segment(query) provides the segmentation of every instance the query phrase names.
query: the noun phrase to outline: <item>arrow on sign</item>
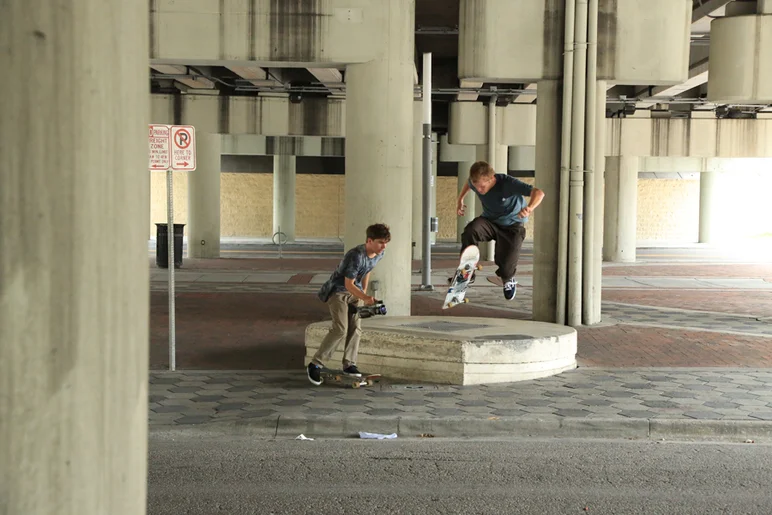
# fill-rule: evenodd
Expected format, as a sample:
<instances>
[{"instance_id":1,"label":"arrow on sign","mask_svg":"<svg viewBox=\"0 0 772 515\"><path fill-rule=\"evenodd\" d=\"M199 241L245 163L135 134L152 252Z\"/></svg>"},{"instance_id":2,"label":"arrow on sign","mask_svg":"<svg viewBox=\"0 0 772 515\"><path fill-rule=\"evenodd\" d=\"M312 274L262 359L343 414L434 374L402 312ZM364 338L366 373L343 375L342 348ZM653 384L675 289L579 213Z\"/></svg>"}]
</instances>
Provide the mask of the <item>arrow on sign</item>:
<instances>
[{"instance_id":1,"label":"arrow on sign","mask_svg":"<svg viewBox=\"0 0 772 515\"><path fill-rule=\"evenodd\" d=\"M182 166L186 167L190 164L186 161L181 163L176 163L177 166Z\"/></svg>"}]
</instances>

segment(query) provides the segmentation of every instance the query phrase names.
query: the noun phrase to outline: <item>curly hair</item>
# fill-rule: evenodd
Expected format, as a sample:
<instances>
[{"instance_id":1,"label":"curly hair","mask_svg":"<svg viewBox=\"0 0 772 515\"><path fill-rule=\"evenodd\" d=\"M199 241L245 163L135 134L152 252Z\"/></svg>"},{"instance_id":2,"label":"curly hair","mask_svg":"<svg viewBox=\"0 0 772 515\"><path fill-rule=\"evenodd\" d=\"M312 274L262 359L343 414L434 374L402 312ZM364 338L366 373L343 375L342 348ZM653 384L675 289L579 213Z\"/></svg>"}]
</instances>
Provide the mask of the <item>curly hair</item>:
<instances>
[{"instance_id":1,"label":"curly hair","mask_svg":"<svg viewBox=\"0 0 772 515\"><path fill-rule=\"evenodd\" d=\"M366 231L366 235L368 239L381 239L389 242L391 237L389 228L387 225L380 223L367 227Z\"/></svg>"}]
</instances>

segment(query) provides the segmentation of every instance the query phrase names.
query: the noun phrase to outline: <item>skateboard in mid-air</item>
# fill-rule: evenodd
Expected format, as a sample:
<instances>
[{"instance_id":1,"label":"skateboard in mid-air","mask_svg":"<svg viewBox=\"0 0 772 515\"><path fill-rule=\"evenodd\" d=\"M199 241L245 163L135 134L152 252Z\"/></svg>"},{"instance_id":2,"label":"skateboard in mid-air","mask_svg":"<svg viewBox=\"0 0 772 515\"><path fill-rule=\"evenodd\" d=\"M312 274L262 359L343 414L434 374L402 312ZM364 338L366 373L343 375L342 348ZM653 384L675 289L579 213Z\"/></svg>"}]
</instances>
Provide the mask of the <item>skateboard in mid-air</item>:
<instances>
[{"instance_id":1,"label":"skateboard in mid-air","mask_svg":"<svg viewBox=\"0 0 772 515\"><path fill-rule=\"evenodd\" d=\"M341 370L323 368L320 372L323 382L330 381L354 388L358 388L362 386L372 386L376 380L381 379L381 374L364 374L360 376L345 373Z\"/></svg>"},{"instance_id":2,"label":"skateboard in mid-air","mask_svg":"<svg viewBox=\"0 0 772 515\"><path fill-rule=\"evenodd\" d=\"M480 257L480 253L479 248L475 245L471 245L462 252L460 257L460 261L453 277L449 280L450 284L442 309L447 309L459 304L469 302L465 297L466 291L473 276L476 270L480 270L483 268L478 264Z\"/></svg>"}]
</instances>

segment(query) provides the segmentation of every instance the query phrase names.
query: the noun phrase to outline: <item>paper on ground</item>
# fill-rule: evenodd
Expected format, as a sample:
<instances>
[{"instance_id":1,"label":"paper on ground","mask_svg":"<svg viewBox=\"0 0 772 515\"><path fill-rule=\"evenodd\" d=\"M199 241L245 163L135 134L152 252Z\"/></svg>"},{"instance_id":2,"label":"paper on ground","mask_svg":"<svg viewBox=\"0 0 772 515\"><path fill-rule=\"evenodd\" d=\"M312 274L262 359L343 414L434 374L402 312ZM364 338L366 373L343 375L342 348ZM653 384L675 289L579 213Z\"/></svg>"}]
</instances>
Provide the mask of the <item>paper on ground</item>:
<instances>
[{"instance_id":1,"label":"paper on ground","mask_svg":"<svg viewBox=\"0 0 772 515\"><path fill-rule=\"evenodd\" d=\"M383 434L364 432L359 432L360 438L365 439L393 439L397 438L397 433L388 434L390 435Z\"/></svg>"}]
</instances>

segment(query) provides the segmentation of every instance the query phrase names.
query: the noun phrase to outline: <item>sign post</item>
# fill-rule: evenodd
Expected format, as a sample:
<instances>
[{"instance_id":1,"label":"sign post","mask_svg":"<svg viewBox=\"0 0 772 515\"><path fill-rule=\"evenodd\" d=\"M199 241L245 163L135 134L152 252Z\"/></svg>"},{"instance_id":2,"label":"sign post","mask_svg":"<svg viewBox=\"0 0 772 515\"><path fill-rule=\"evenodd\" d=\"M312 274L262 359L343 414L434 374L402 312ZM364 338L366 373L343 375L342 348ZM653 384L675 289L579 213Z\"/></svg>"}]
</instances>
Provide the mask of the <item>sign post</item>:
<instances>
[{"instance_id":1,"label":"sign post","mask_svg":"<svg viewBox=\"0 0 772 515\"><path fill-rule=\"evenodd\" d=\"M174 247L175 240L173 202L173 171L193 171L196 167L195 136L195 129L191 126L149 125L149 171L156 171L165 170L167 175L167 231L169 302L169 371L176 371L176 341L175 318L175 285L174 281L175 269L174 260L175 256Z\"/></svg>"}]
</instances>

